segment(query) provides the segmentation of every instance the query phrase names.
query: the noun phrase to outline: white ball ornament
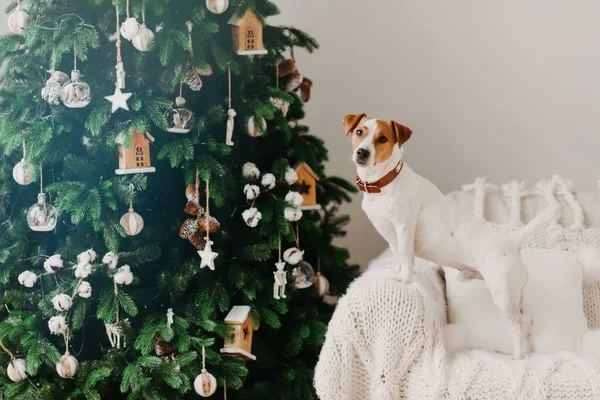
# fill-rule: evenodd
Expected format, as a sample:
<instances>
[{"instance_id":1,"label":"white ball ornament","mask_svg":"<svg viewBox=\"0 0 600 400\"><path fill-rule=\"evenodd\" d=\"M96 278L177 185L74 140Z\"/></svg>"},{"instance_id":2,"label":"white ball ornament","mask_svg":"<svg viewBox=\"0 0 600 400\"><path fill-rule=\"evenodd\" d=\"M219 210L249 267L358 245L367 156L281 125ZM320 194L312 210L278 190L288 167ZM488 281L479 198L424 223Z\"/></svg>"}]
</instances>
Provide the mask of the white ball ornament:
<instances>
[{"instance_id":1,"label":"white ball ornament","mask_svg":"<svg viewBox=\"0 0 600 400\"><path fill-rule=\"evenodd\" d=\"M28 26L30 18L28 13L25 10L18 9L9 15L8 24L10 31L16 34L21 34L26 27Z\"/></svg>"},{"instance_id":2,"label":"white ball ornament","mask_svg":"<svg viewBox=\"0 0 600 400\"><path fill-rule=\"evenodd\" d=\"M28 185L32 182L33 169L31 164L28 163L24 158L14 166L13 171L13 178L18 184L23 186Z\"/></svg>"},{"instance_id":3,"label":"white ball ornament","mask_svg":"<svg viewBox=\"0 0 600 400\"><path fill-rule=\"evenodd\" d=\"M68 352L66 352L60 359L60 360L56 365L56 370L59 376L66 379L72 379L75 375L78 369L79 363L77 359Z\"/></svg>"},{"instance_id":4,"label":"white ball ornament","mask_svg":"<svg viewBox=\"0 0 600 400\"><path fill-rule=\"evenodd\" d=\"M215 14L221 14L227 10L229 5L229 0L206 0L206 6L210 12L214 13Z\"/></svg>"},{"instance_id":5,"label":"white ball ornament","mask_svg":"<svg viewBox=\"0 0 600 400\"><path fill-rule=\"evenodd\" d=\"M77 288L77 294L82 298L90 298L92 293L92 288L89 282L85 281L82 281Z\"/></svg>"},{"instance_id":6,"label":"white ball ornament","mask_svg":"<svg viewBox=\"0 0 600 400\"><path fill-rule=\"evenodd\" d=\"M18 275L18 282L22 285L29 288L33 287L37 281L37 275L34 273L30 271L25 271Z\"/></svg>"},{"instance_id":7,"label":"white ball ornament","mask_svg":"<svg viewBox=\"0 0 600 400\"><path fill-rule=\"evenodd\" d=\"M56 335L63 334L67 331L68 327L64 316L58 315L60 316L54 316L49 319L48 324L49 329L51 333Z\"/></svg>"},{"instance_id":8,"label":"white ball ornament","mask_svg":"<svg viewBox=\"0 0 600 400\"><path fill-rule=\"evenodd\" d=\"M261 180L261 184L268 189L272 189L274 188L276 183L276 179L274 175L270 173L264 174Z\"/></svg>"},{"instance_id":9,"label":"white ball ornament","mask_svg":"<svg viewBox=\"0 0 600 400\"><path fill-rule=\"evenodd\" d=\"M140 233L144 226L144 220L139 214L135 212L133 208L129 208L129 212L123 215L120 221L120 224L124 229L128 236L134 236Z\"/></svg>"},{"instance_id":10,"label":"white ball ornament","mask_svg":"<svg viewBox=\"0 0 600 400\"><path fill-rule=\"evenodd\" d=\"M53 297L52 302L54 309L58 311L68 311L72 306L73 302L71 297L65 294L61 293Z\"/></svg>"},{"instance_id":11,"label":"white ball ornament","mask_svg":"<svg viewBox=\"0 0 600 400\"><path fill-rule=\"evenodd\" d=\"M10 361L7 367L7 374L10 380L14 382L18 382L22 381L27 378L26 369L27 365L25 359L14 359Z\"/></svg>"},{"instance_id":12,"label":"white ball ornament","mask_svg":"<svg viewBox=\"0 0 600 400\"><path fill-rule=\"evenodd\" d=\"M208 397L215 393L217 386L216 378L211 374L206 371L206 369L203 369L201 374L196 377L194 381L194 388L196 393L202 397Z\"/></svg>"},{"instance_id":13,"label":"white ball ornament","mask_svg":"<svg viewBox=\"0 0 600 400\"><path fill-rule=\"evenodd\" d=\"M320 272L316 272L316 277L314 283L315 295L319 297L324 297L329 291L329 282L326 277L324 277Z\"/></svg>"},{"instance_id":14,"label":"white ball ornament","mask_svg":"<svg viewBox=\"0 0 600 400\"><path fill-rule=\"evenodd\" d=\"M285 197L285 200L288 202L298 206L302 205L304 198L300 193L293 191L289 191Z\"/></svg>"},{"instance_id":15,"label":"white ball ornament","mask_svg":"<svg viewBox=\"0 0 600 400\"><path fill-rule=\"evenodd\" d=\"M260 176L260 171L254 163L250 162L247 162L243 165L242 170L242 174L244 178L249 179L258 179Z\"/></svg>"},{"instance_id":16,"label":"white ball ornament","mask_svg":"<svg viewBox=\"0 0 600 400\"><path fill-rule=\"evenodd\" d=\"M264 117L260 117L260 124L257 124L253 115L248 119L247 128L247 132L249 136L254 137L259 137L263 135L265 133L266 129L267 123Z\"/></svg>"},{"instance_id":17,"label":"white ball ornament","mask_svg":"<svg viewBox=\"0 0 600 400\"><path fill-rule=\"evenodd\" d=\"M128 18L122 23L120 31L122 37L126 39L131 41L135 36L137 36L140 30L140 25L135 17Z\"/></svg>"},{"instance_id":18,"label":"white ball ornament","mask_svg":"<svg viewBox=\"0 0 600 400\"><path fill-rule=\"evenodd\" d=\"M149 50L149 44L154 38L154 34L145 24L141 24L138 34L132 39L132 43L135 48L140 51L144 52Z\"/></svg>"},{"instance_id":19,"label":"white ball ornament","mask_svg":"<svg viewBox=\"0 0 600 400\"><path fill-rule=\"evenodd\" d=\"M91 89L89 85L81 79L81 74L79 70L73 70L71 73L71 80L64 85L61 90L61 100L66 107L71 108L82 108L87 106L91 100Z\"/></svg>"},{"instance_id":20,"label":"white ball ornament","mask_svg":"<svg viewBox=\"0 0 600 400\"><path fill-rule=\"evenodd\" d=\"M133 275L130 269L130 266L126 265L124 265L118 269L113 278L116 283L119 284L124 285L128 285L132 283L133 279Z\"/></svg>"},{"instance_id":21,"label":"white ball ornament","mask_svg":"<svg viewBox=\"0 0 600 400\"><path fill-rule=\"evenodd\" d=\"M304 251L302 251L295 247L293 247L284 251L283 255L283 259L289 264L291 265L295 265L299 263L303 260Z\"/></svg>"}]
</instances>

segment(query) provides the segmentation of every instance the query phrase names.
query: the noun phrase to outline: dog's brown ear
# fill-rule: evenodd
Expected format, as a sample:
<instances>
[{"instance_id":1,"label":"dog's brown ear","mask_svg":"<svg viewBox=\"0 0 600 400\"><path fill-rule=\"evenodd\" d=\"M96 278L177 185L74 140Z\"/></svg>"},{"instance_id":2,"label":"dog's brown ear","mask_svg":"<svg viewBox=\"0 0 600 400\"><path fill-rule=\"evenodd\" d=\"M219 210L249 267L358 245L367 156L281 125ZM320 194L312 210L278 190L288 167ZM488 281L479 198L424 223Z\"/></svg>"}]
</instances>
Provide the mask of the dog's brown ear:
<instances>
[{"instance_id":1,"label":"dog's brown ear","mask_svg":"<svg viewBox=\"0 0 600 400\"><path fill-rule=\"evenodd\" d=\"M395 121L390 121L391 127L394 134L399 147L402 147L403 144L409 140L413 133L411 129Z\"/></svg>"},{"instance_id":2,"label":"dog's brown ear","mask_svg":"<svg viewBox=\"0 0 600 400\"><path fill-rule=\"evenodd\" d=\"M363 118L367 116L365 115L367 114L364 113L360 114L350 114L346 115L343 119L343 123L346 133L346 135L350 134L358 125Z\"/></svg>"}]
</instances>

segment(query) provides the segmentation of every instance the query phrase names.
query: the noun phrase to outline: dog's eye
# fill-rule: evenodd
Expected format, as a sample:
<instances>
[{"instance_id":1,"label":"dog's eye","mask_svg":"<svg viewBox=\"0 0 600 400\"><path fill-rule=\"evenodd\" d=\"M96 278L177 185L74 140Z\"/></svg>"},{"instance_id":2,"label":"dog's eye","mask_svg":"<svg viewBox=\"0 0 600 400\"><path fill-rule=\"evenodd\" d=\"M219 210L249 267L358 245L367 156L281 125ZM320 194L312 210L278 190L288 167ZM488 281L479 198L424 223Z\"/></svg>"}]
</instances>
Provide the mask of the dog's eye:
<instances>
[{"instance_id":1,"label":"dog's eye","mask_svg":"<svg viewBox=\"0 0 600 400\"><path fill-rule=\"evenodd\" d=\"M359 129L357 130L355 131L357 132L355 132L357 136L361 136L363 134L363 130Z\"/></svg>"},{"instance_id":2,"label":"dog's eye","mask_svg":"<svg viewBox=\"0 0 600 400\"><path fill-rule=\"evenodd\" d=\"M380 142L378 143L383 143L387 142L388 138L387 140L387 137L383 136L380 136L378 140Z\"/></svg>"}]
</instances>

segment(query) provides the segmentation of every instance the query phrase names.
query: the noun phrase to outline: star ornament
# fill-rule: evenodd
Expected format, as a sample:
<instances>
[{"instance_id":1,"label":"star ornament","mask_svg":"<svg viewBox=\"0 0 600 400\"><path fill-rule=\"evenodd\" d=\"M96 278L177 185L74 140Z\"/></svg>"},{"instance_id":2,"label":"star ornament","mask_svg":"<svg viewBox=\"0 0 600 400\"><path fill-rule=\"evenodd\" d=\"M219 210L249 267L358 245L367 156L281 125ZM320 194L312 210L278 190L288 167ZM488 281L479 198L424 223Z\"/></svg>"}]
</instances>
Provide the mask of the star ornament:
<instances>
[{"instance_id":1,"label":"star ornament","mask_svg":"<svg viewBox=\"0 0 600 400\"><path fill-rule=\"evenodd\" d=\"M197 253L201 256L201 263L200 268L208 267L211 270L215 270L214 260L218 257L218 253L213 252L211 247L213 242L206 238L206 244L203 250L199 250Z\"/></svg>"},{"instance_id":2,"label":"star ornament","mask_svg":"<svg viewBox=\"0 0 600 400\"><path fill-rule=\"evenodd\" d=\"M128 106L127 101L132 95L132 93L123 93L120 88L116 85L114 94L109 96L105 96L105 99L112 103L112 107L111 112L114 113L120 108L128 111L129 110Z\"/></svg>"}]
</instances>

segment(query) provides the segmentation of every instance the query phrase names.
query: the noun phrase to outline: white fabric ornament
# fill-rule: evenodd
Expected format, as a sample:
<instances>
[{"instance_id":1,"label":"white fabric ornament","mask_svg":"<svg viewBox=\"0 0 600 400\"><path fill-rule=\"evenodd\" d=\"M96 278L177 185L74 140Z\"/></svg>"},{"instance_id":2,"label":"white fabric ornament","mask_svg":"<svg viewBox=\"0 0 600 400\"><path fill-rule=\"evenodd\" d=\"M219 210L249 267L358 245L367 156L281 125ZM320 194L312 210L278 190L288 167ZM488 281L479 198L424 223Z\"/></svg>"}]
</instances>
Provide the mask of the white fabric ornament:
<instances>
[{"instance_id":1,"label":"white fabric ornament","mask_svg":"<svg viewBox=\"0 0 600 400\"><path fill-rule=\"evenodd\" d=\"M295 265L302 261L304 252L295 247L293 247L284 251L283 255L283 259L289 264L291 265Z\"/></svg>"},{"instance_id":2,"label":"white fabric ornament","mask_svg":"<svg viewBox=\"0 0 600 400\"><path fill-rule=\"evenodd\" d=\"M229 146L233 146L234 142L232 140L234 128L234 118L237 114L235 110L231 108L227 111L228 119L227 118L226 134L226 142L225 144Z\"/></svg>"},{"instance_id":3,"label":"white fabric ornament","mask_svg":"<svg viewBox=\"0 0 600 400\"><path fill-rule=\"evenodd\" d=\"M303 214L302 210L298 208L288 207L287 206L284 210L284 216L288 221L295 222L299 221L302 218Z\"/></svg>"},{"instance_id":4,"label":"white fabric ornament","mask_svg":"<svg viewBox=\"0 0 600 400\"><path fill-rule=\"evenodd\" d=\"M135 212L133 208L130 208L128 212L121 217L120 224L124 229L128 236L134 236L140 233L144 226L144 222L143 218L139 214Z\"/></svg>"},{"instance_id":5,"label":"white fabric ornament","mask_svg":"<svg viewBox=\"0 0 600 400\"><path fill-rule=\"evenodd\" d=\"M169 308L167 311L167 326L170 330L174 322L174 313L172 308Z\"/></svg>"},{"instance_id":6,"label":"white fabric ornament","mask_svg":"<svg viewBox=\"0 0 600 400\"><path fill-rule=\"evenodd\" d=\"M120 31L123 38L130 41L136 36L137 36L140 30L140 25L135 17L130 17L125 20L121 25Z\"/></svg>"},{"instance_id":7,"label":"white fabric ornament","mask_svg":"<svg viewBox=\"0 0 600 400\"><path fill-rule=\"evenodd\" d=\"M124 265L118 269L113 278L114 280L117 284L128 285L132 283L133 279L133 275L128 265Z\"/></svg>"},{"instance_id":8,"label":"white fabric ornament","mask_svg":"<svg viewBox=\"0 0 600 400\"><path fill-rule=\"evenodd\" d=\"M14 382L18 382L22 381L27 378L26 369L27 365L25 359L14 359L9 362L7 369L7 374L10 380Z\"/></svg>"},{"instance_id":9,"label":"white fabric ornament","mask_svg":"<svg viewBox=\"0 0 600 400\"><path fill-rule=\"evenodd\" d=\"M194 381L194 389L199 396L204 397L208 397L215 393L217 386L216 379L213 375L209 373L204 369L203 369L201 374L196 377Z\"/></svg>"},{"instance_id":10,"label":"white fabric ornament","mask_svg":"<svg viewBox=\"0 0 600 400\"><path fill-rule=\"evenodd\" d=\"M121 348L121 341L122 331L121 326L117 323L113 324L105 324L106 332L112 347L115 348ZM123 347L127 347L125 341L123 341Z\"/></svg>"},{"instance_id":11,"label":"white fabric ornament","mask_svg":"<svg viewBox=\"0 0 600 400\"><path fill-rule=\"evenodd\" d=\"M243 190L247 200L253 200L257 198L260 194L260 190L259 186L256 185L246 184Z\"/></svg>"},{"instance_id":12,"label":"white fabric ornament","mask_svg":"<svg viewBox=\"0 0 600 400\"><path fill-rule=\"evenodd\" d=\"M278 300L282 298L286 298L285 291L285 287L287 283L287 274L285 270L285 262L279 262L275 263L276 267L276 271L273 272L274 276L274 280L273 297L274 299Z\"/></svg>"},{"instance_id":13,"label":"white fabric ornament","mask_svg":"<svg viewBox=\"0 0 600 400\"><path fill-rule=\"evenodd\" d=\"M92 263L96 260L97 256L97 254L93 249L89 249L77 255L77 263L80 264L87 264Z\"/></svg>"},{"instance_id":14,"label":"white fabric ornament","mask_svg":"<svg viewBox=\"0 0 600 400\"><path fill-rule=\"evenodd\" d=\"M245 179L258 179L260 176L260 171L255 164L250 162L246 162L243 166L242 169L242 173Z\"/></svg>"},{"instance_id":15,"label":"white fabric ornament","mask_svg":"<svg viewBox=\"0 0 600 400\"><path fill-rule=\"evenodd\" d=\"M288 167L285 173L284 178L284 179L288 185L292 185L296 183L298 180L298 176L294 168Z\"/></svg>"},{"instance_id":16,"label":"white fabric ornament","mask_svg":"<svg viewBox=\"0 0 600 400\"><path fill-rule=\"evenodd\" d=\"M318 272L315 280L314 283L315 294L319 297L324 297L329 291L329 282L326 277L325 277Z\"/></svg>"},{"instance_id":17,"label":"white fabric ornament","mask_svg":"<svg viewBox=\"0 0 600 400\"><path fill-rule=\"evenodd\" d=\"M92 270L92 265L90 264L78 264L75 268L75 277L80 279L84 279L86 278L91 274Z\"/></svg>"},{"instance_id":18,"label":"white fabric ornament","mask_svg":"<svg viewBox=\"0 0 600 400\"><path fill-rule=\"evenodd\" d=\"M242 213L242 217L247 225L252 228L256 227L261 219L262 219L262 214L257 208L253 207L246 210Z\"/></svg>"},{"instance_id":19,"label":"white fabric ornament","mask_svg":"<svg viewBox=\"0 0 600 400\"><path fill-rule=\"evenodd\" d=\"M68 351L60 358L60 361L56 365L56 370L59 375L63 378L72 379L76 373L78 369L79 364L77 360L73 355L72 357Z\"/></svg>"},{"instance_id":20,"label":"white fabric ornament","mask_svg":"<svg viewBox=\"0 0 600 400\"><path fill-rule=\"evenodd\" d=\"M266 173L268 174L263 175L261 182L262 185L268 189L272 189L274 188L276 183L276 179L274 175L270 173Z\"/></svg>"},{"instance_id":21,"label":"white fabric ornament","mask_svg":"<svg viewBox=\"0 0 600 400\"><path fill-rule=\"evenodd\" d=\"M218 257L218 253L212 251L212 246L214 243L206 237L206 243L203 250L197 251L201 258L200 268L208 267L211 270L215 270L214 260Z\"/></svg>"},{"instance_id":22,"label":"white fabric ornament","mask_svg":"<svg viewBox=\"0 0 600 400\"><path fill-rule=\"evenodd\" d=\"M113 252L107 252L103 257L102 262L105 264L112 270L116 269L118 262L119 258L117 254Z\"/></svg>"},{"instance_id":23,"label":"white fabric ornament","mask_svg":"<svg viewBox=\"0 0 600 400\"><path fill-rule=\"evenodd\" d=\"M126 93L122 92L120 87L116 86L113 94L105 97L111 104L111 113L114 113L120 108L128 111L129 109L127 101L132 95L132 93Z\"/></svg>"},{"instance_id":24,"label":"white fabric ornament","mask_svg":"<svg viewBox=\"0 0 600 400\"><path fill-rule=\"evenodd\" d=\"M288 92L293 92L300 87L304 79L303 75L298 71L296 69L291 75L291 77L286 86L285 90Z\"/></svg>"},{"instance_id":25,"label":"white fabric ornament","mask_svg":"<svg viewBox=\"0 0 600 400\"><path fill-rule=\"evenodd\" d=\"M293 191L289 191L285 197L285 200L290 203L294 204L298 206L302 205L304 198L300 193Z\"/></svg>"},{"instance_id":26,"label":"white fabric ornament","mask_svg":"<svg viewBox=\"0 0 600 400\"><path fill-rule=\"evenodd\" d=\"M44 263L43 265L46 272L50 273L54 273L63 268L63 261L60 254L55 254L47 259Z\"/></svg>"},{"instance_id":27,"label":"white fabric ornament","mask_svg":"<svg viewBox=\"0 0 600 400\"><path fill-rule=\"evenodd\" d=\"M14 166L13 171L13 178L18 184L23 186L28 185L32 182L33 170L33 166L23 158Z\"/></svg>"},{"instance_id":28,"label":"white fabric ornament","mask_svg":"<svg viewBox=\"0 0 600 400\"><path fill-rule=\"evenodd\" d=\"M270 100L273 106L274 106L279 110L281 111L284 117L286 117L288 112L289 112L290 103L284 100L279 98L275 98L271 97Z\"/></svg>"},{"instance_id":29,"label":"white fabric ornament","mask_svg":"<svg viewBox=\"0 0 600 400\"><path fill-rule=\"evenodd\" d=\"M10 31L16 34L21 34L24 29L29 25L29 21L30 19L29 15L25 10L18 9L9 15L8 24Z\"/></svg>"},{"instance_id":30,"label":"white fabric ornament","mask_svg":"<svg viewBox=\"0 0 600 400\"><path fill-rule=\"evenodd\" d=\"M54 316L49 319L48 324L49 329L51 333L56 335L63 334L67 331L68 327L64 316L58 315L60 316Z\"/></svg>"},{"instance_id":31,"label":"white fabric ornament","mask_svg":"<svg viewBox=\"0 0 600 400\"><path fill-rule=\"evenodd\" d=\"M92 293L92 288L89 282L85 281L82 281L77 288L77 294L82 298L90 298Z\"/></svg>"},{"instance_id":32,"label":"white fabric ornament","mask_svg":"<svg viewBox=\"0 0 600 400\"><path fill-rule=\"evenodd\" d=\"M37 281L37 275L34 273L30 271L25 271L18 275L18 282L22 285L29 288L33 287Z\"/></svg>"},{"instance_id":33,"label":"white fabric ornament","mask_svg":"<svg viewBox=\"0 0 600 400\"><path fill-rule=\"evenodd\" d=\"M134 47L138 50L143 52L148 51L149 47L149 43L154 39L154 33L144 24L142 24L139 29L138 34L131 40Z\"/></svg>"},{"instance_id":34,"label":"white fabric ornament","mask_svg":"<svg viewBox=\"0 0 600 400\"><path fill-rule=\"evenodd\" d=\"M61 71L50 70L50 76L41 92L42 99L49 104L54 105L58 105L60 102L60 98L62 86L69 80L69 76L65 73Z\"/></svg>"},{"instance_id":35,"label":"white fabric ornament","mask_svg":"<svg viewBox=\"0 0 600 400\"><path fill-rule=\"evenodd\" d=\"M210 12L211 12L215 14L221 14L226 11L229 5L229 0L206 0L206 6Z\"/></svg>"},{"instance_id":36,"label":"white fabric ornament","mask_svg":"<svg viewBox=\"0 0 600 400\"><path fill-rule=\"evenodd\" d=\"M53 297L52 302L54 309L58 311L68 311L72 306L73 302L71 297L65 294L61 293Z\"/></svg>"}]
</instances>

